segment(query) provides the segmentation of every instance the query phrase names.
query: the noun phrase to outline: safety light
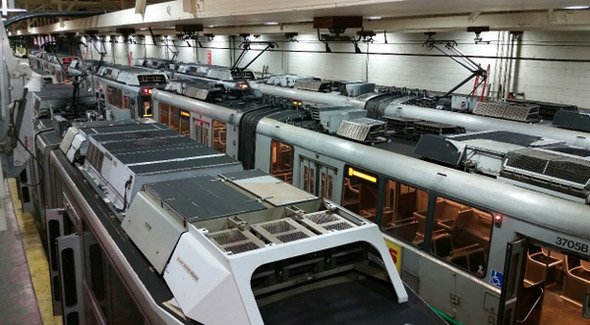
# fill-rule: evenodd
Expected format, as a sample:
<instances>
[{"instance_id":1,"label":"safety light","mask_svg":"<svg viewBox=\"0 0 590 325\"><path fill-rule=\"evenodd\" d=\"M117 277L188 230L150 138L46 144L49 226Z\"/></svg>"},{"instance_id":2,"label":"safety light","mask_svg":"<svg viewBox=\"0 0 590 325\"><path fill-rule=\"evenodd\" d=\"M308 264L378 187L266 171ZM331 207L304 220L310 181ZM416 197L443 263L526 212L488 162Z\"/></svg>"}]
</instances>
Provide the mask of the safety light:
<instances>
[{"instance_id":1,"label":"safety light","mask_svg":"<svg viewBox=\"0 0 590 325\"><path fill-rule=\"evenodd\" d=\"M494 221L494 223L499 229L502 226L503 216L502 214L498 213L494 213L493 217Z\"/></svg>"},{"instance_id":2,"label":"safety light","mask_svg":"<svg viewBox=\"0 0 590 325\"><path fill-rule=\"evenodd\" d=\"M238 89L243 90L247 89L249 87L247 83L239 82L241 83L237 83L237 85L236 85Z\"/></svg>"},{"instance_id":3,"label":"safety light","mask_svg":"<svg viewBox=\"0 0 590 325\"><path fill-rule=\"evenodd\" d=\"M152 92L152 89L150 88L142 88L141 91L144 96L151 96Z\"/></svg>"}]
</instances>

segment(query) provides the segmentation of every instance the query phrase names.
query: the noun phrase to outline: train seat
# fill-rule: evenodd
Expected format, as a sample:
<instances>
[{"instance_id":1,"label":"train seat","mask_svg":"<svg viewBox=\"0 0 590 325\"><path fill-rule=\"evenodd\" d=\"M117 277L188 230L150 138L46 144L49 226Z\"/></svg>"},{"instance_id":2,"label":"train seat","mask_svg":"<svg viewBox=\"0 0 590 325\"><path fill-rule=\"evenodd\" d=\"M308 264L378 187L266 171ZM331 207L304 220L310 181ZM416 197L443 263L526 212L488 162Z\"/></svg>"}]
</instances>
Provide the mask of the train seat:
<instances>
[{"instance_id":1,"label":"train seat","mask_svg":"<svg viewBox=\"0 0 590 325\"><path fill-rule=\"evenodd\" d=\"M416 210L416 190L411 192L405 193L400 194L397 205L398 214L398 218L403 219L412 217L412 213Z\"/></svg>"},{"instance_id":2,"label":"train seat","mask_svg":"<svg viewBox=\"0 0 590 325\"><path fill-rule=\"evenodd\" d=\"M413 213L414 218L418 221L418 227L417 232L423 236L425 231L426 219L426 212L425 210L423 211L418 211Z\"/></svg>"},{"instance_id":3,"label":"train seat","mask_svg":"<svg viewBox=\"0 0 590 325\"><path fill-rule=\"evenodd\" d=\"M453 250L452 238L450 234L445 232L438 234L434 235L432 239L432 253L436 256L444 258L450 255Z\"/></svg>"},{"instance_id":4,"label":"train seat","mask_svg":"<svg viewBox=\"0 0 590 325\"><path fill-rule=\"evenodd\" d=\"M538 284L545 281L546 275L546 265L536 260L532 257L543 253L540 248L541 247L533 246L529 248L527 255L527 260L524 279L525 283L531 286Z\"/></svg>"},{"instance_id":5,"label":"train seat","mask_svg":"<svg viewBox=\"0 0 590 325\"><path fill-rule=\"evenodd\" d=\"M460 211L453 226L449 228L449 232L453 235L456 243L461 243L461 246L470 245L476 243L480 244L486 250L489 246L489 240L491 231L492 221L491 214L472 208L471 209Z\"/></svg>"},{"instance_id":6,"label":"train seat","mask_svg":"<svg viewBox=\"0 0 590 325\"><path fill-rule=\"evenodd\" d=\"M415 218L412 217L400 220L386 230L391 233L397 237L409 242L413 241L416 236L416 231L417 233L419 223Z\"/></svg>"},{"instance_id":7,"label":"train seat","mask_svg":"<svg viewBox=\"0 0 590 325\"><path fill-rule=\"evenodd\" d=\"M581 305L585 293L590 289L590 269L587 268L587 265L583 265L579 259L573 256L566 256L565 261L565 275L563 285L562 296L567 299Z\"/></svg>"},{"instance_id":8,"label":"train seat","mask_svg":"<svg viewBox=\"0 0 590 325\"><path fill-rule=\"evenodd\" d=\"M437 199L434 216L435 220L439 221L444 222L448 220L454 220L456 221L461 212L468 210L470 210L470 208L458 203L443 199Z\"/></svg>"},{"instance_id":9,"label":"train seat","mask_svg":"<svg viewBox=\"0 0 590 325\"><path fill-rule=\"evenodd\" d=\"M482 275L485 270L486 258L484 249L481 245L477 244L474 244L455 249L450 253L452 254L446 258L451 263L478 275Z\"/></svg>"}]
</instances>

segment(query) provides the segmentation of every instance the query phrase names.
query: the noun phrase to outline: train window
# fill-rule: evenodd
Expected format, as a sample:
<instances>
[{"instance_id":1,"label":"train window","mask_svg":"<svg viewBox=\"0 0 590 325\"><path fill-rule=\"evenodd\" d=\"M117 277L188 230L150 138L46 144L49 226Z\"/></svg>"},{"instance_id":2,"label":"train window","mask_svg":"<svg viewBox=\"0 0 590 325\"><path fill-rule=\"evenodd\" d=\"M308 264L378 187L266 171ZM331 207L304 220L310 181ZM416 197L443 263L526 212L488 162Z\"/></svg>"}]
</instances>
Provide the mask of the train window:
<instances>
[{"instance_id":1,"label":"train window","mask_svg":"<svg viewBox=\"0 0 590 325\"><path fill-rule=\"evenodd\" d=\"M324 171L322 171L320 177L320 191L319 196L327 199L332 200L333 186L333 176L330 174L328 174Z\"/></svg>"},{"instance_id":2,"label":"train window","mask_svg":"<svg viewBox=\"0 0 590 325\"><path fill-rule=\"evenodd\" d=\"M303 190L304 190L310 193L314 193L315 191L315 170L313 167L309 166L304 166L303 173Z\"/></svg>"},{"instance_id":3,"label":"train window","mask_svg":"<svg viewBox=\"0 0 590 325\"><path fill-rule=\"evenodd\" d=\"M180 125L180 109L176 108L177 107L170 106L169 122L168 126L177 131L179 131Z\"/></svg>"},{"instance_id":4,"label":"train window","mask_svg":"<svg viewBox=\"0 0 590 325\"><path fill-rule=\"evenodd\" d=\"M216 120L212 120L213 128L213 148L216 150L224 153L226 150L226 124Z\"/></svg>"},{"instance_id":5,"label":"train window","mask_svg":"<svg viewBox=\"0 0 590 325\"><path fill-rule=\"evenodd\" d=\"M145 324L141 313L137 305L113 268L109 267L110 272L109 281L110 292L111 301L110 299L111 323L114 324Z\"/></svg>"},{"instance_id":6,"label":"train window","mask_svg":"<svg viewBox=\"0 0 590 325\"><path fill-rule=\"evenodd\" d=\"M152 116L152 112L151 101L150 99L145 99L147 100L143 100L142 109L142 117L150 117Z\"/></svg>"},{"instance_id":7,"label":"train window","mask_svg":"<svg viewBox=\"0 0 590 325\"><path fill-rule=\"evenodd\" d=\"M115 103L113 104L119 108L123 108L123 97L122 90L120 89L115 89Z\"/></svg>"},{"instance_id":8,"label":"train window","mask_svg":"<svg viewBox=\"0 0 590 325\"><path fill-rule=\"evenodd\" d=\"M426 191L411 186L400 182L388 180L385 185L383 196L384 198L384 206L382 216L382 227L385 232L403 240L412 243L417 246L423 241L423 235L425 224L425 217L428 204L428 195ZM424 218L420 217L424 214Z\"/></svg>"},{"instance_id":9,"label":"train window","mask_svg":"<svg viewBox=\"0 0 590 325\"><path fill-rule=\"evenodd\" d=\"M377 176L370 173L351 166L347 166L343 181L342 202L343 207L366 218L370 219L374 218L376 214L377 192L377 186L378 180Z\"/></svg>"},{"instance_id":10,"label":"train window","mask_svg":"<svg viewBox=\"0 0 590 325\"><path fill-rule=\"evenodd\" d=\"M107 99L108 103L112 105L114 104L114 100L115 96L113 87L109 86L107 88Z\"/></svg>"},{"instance_id":11,"label":"train window","mask_svg":"<svg viewBox=\"0 0 590 325\"><path fill-rule=\"evenodd\" d=\"M195 139L198 143L203 144L207 146L209 146L209 140L210 124L206 120L196 119L194 121L195 130L195 134L196 138Z\"/></svg>"},{"instance_id":12,"label":"train window","mask_svg":"<svg viewBox=\"0 0 590 325\"><path fill-rule=\"evenodd\" d=\"M292 184L293 171L294 151L293 146L281 142L277 140L271 140L271 159L270 174L288 183ZM313 176L310 175L311 179L310 181L313 182Z\"/></svg>"},{"instance_id":13,"label":"train window","mask_svg":"<svg viewBox=\"0 0 590 325\"><path fill-rule=\"evenodd\" d=\"M190 132L190 113L186 111L180 110L179 119L179 129L178 131L183 135L188 135Z\"/></svg>"},{"instance_id":14,"label":"train window","mask_svg":"<svg viewBox=\"0 0 590 325\"><path fill-rule=\"evenodd\" d=\"M490 238L493 221L491 213L442 197L438 197L436 201L434 213L434 220L435 224L432 236L432 243L431 252L441 258L474 274L479 277L483 277L485 274L490 243Z\"/></svg>"},{"instance_id":15,"label":"train window","mask_svg":"<svg viewBox=\"0 0 590 325\"><path fill-rule=\"evenodd\" d=\"M170 109L169 105L162 103L160 103L159 106L159 122L165 125L168 125L169 121L169 113Z\"/></svg>"}]
</instances>

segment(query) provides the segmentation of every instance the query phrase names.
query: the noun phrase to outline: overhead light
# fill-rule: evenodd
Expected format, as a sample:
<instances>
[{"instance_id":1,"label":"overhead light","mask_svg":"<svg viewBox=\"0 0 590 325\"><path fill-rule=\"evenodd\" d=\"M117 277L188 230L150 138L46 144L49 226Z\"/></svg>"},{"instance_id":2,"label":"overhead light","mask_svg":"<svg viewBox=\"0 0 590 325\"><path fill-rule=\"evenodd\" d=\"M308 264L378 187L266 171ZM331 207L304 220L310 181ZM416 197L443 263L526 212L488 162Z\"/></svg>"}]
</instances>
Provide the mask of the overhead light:
<instances>
[{"instance_id":1,"label":"overhead light","mask_svg":"<svg viewBox=\"0 0 590 325\"><path fill-rule=\"evenodd\" d=\"M10 12L27 12L27 10L22 8L7 8L5 9L0 9L1 11Z\"/></svg>"},{"instance_id":2,"label":"overhead light","mask_svg":"<svg viewBox=\"0 0 590 325\"><path fill-rule=\"evenodd\" d=\"M144 31L149 29L146 27L140 28L141 31Z\"/></svg>"},{"instance_id":3,"label":"overhead light","mask_svg":"<svg viewBox=\"0 0 590 325\"><path fill-rule=\"evenodd\" d=\"M567 6L563 7L563 9L568 10L585 10L590 8L590 6L588 5L570 5L572 6Z\"/></svg>"},{"instance_id":4,"label":"overhead light","mask_svg":"<svg viewBox=\"0 0 590 325\"><path fill-rule=\"evenodd\" d=\"M380 16L370 16L366 18L368 19L366 20L379 20L383 18Z\"/></svg>"},{"instance_id":5,"label":"overhead light","mask_svg":"<svg viewBox=\"0 0 590 325\"><path fill-rule=\"evenodd\" d=\"M279 22L273 21L269 21L271 22L265 22L264 25L270 26L274 26L279 25Z\"/></svg>"}]
</instances>

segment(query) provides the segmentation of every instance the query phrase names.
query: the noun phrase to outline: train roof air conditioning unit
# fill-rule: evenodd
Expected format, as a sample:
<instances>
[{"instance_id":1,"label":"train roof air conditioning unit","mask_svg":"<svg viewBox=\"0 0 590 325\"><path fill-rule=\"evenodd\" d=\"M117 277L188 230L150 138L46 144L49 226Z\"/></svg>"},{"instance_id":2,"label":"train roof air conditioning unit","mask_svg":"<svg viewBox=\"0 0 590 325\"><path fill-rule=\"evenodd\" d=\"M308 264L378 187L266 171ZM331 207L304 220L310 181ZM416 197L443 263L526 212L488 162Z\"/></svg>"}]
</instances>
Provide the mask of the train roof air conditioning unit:
<instances>
[{"instance_id":1,"label":"train roof air conditioning unit","mask_svg":"<svg viewBox=\"0 0 590 325\"><path fill-rule=\"evenodd\" d=\"M542 189L564 194L570 198L578 198L577 201L581 199L586 203L590 202L590 157L584 158L559 152L543 149L538 149L526 148L508 153L501 172L501 176L507 179L518 182L533 185L537 190Z\"/></svg>"},{"instance_id":2,"label":"train roof air conditioning unit","mask_svg":"<svg viewBox=\"0 0 590 325\"><path fill-rule=\"evenodd\" d=\"M387 140L386 136L386 122L367 118L358 118L360 119L342 121L336 135L349 139L365 143L369 143L382 142Z\"/></svg>"}]
</instances>

